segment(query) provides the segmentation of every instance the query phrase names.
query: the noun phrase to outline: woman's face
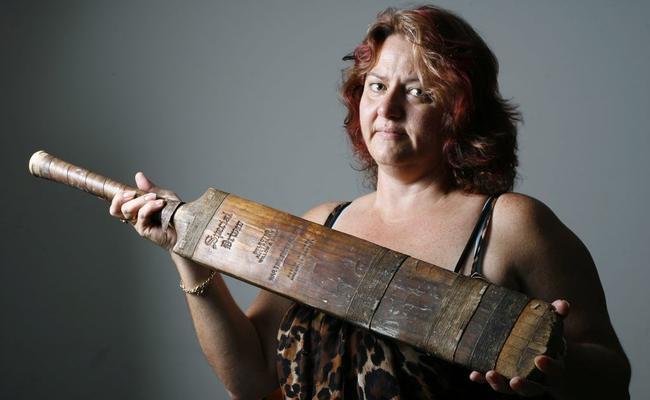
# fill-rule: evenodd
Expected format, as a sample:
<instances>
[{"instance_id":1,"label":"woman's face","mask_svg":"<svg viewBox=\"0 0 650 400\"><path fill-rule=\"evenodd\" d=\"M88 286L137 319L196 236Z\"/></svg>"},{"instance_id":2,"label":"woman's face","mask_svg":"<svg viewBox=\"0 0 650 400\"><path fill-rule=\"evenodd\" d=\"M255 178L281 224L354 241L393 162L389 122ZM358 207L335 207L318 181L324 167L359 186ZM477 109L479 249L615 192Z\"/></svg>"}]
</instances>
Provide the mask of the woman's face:
<instances>
[{"instance_id":1,"label":"woman's face","mask_svg":"<svg viewBox=\"0 0 650 400\"><path fill-rule=\"evenodd\" d=\"M441 113L439 109L426 93L419 79L413 58L412 45L400 35L390 35L381 48L376 64L367 74L360 103L360 118L362 135L370 154L379 166L404 167L419 167L433 169L441 160L442 140L439 133Z\"/></svg>"}]
</instances>

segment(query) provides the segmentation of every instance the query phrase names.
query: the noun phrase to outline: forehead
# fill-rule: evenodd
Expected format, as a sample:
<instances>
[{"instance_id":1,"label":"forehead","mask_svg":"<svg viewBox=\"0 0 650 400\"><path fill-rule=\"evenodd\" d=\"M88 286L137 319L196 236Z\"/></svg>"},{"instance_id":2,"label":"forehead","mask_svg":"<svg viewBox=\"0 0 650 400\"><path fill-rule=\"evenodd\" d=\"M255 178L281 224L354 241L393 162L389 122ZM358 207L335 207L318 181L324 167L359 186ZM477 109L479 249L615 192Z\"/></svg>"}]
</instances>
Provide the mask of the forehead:
<instances>
[{"instance_id":1,"label":"forehead","mask_svg":"<svg viewBox=\"0 0 650 400\"><path fill-rule=\"evenodd\" d=\"M370 71L376 73L383 75L390 75L398 73L401 75L417 75L417 72L413 56L413 47L411 43L406 40L403 36L394 34L387 38L381 47L376 63Z\"/></svg>"}]
</instances>

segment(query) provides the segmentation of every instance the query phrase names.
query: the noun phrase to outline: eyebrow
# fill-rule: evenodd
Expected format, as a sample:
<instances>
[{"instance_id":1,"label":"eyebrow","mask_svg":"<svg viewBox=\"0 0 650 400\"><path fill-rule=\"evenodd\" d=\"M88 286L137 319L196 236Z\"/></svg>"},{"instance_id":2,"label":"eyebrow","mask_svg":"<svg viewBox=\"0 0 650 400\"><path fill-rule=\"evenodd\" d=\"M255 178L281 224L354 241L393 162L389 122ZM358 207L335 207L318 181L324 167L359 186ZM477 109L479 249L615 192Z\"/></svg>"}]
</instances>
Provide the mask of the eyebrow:
<instances>
[{"instance_id":1,"label":"eyebrow","mask_svg":"<svg viewBox=\"0 0 650 400\"><path fill-rule=\"evenodd\" d=\"M387 77L377 73L373 72L370 72L366 75L371 76L372 76L384 81L388 79ZM407 78L405 82L412 82L414 81L419 83L420 82L419 77L418 77L414 75Z\"/></svg>"}]
</instances>

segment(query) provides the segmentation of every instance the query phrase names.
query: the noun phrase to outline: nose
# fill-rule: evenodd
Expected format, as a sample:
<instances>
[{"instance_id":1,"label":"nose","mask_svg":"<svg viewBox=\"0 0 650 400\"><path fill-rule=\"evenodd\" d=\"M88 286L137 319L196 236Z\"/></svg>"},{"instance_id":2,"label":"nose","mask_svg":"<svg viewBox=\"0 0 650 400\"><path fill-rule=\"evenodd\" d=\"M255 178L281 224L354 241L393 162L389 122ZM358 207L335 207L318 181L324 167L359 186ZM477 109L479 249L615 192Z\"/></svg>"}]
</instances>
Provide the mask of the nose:
<instances>
[{"instance_id":1,"label":"nose","mask_svg":"<svg viewBox=\"0 0 650 400\"><path fill-rule=\"evenodd\" d=\"M397 88L393 88L393 90L386 91L382 98L377 111L379 115L387 119L392 120L398 120L404 115L404 110L401 96Z\"/></svg>"}]
</instances>

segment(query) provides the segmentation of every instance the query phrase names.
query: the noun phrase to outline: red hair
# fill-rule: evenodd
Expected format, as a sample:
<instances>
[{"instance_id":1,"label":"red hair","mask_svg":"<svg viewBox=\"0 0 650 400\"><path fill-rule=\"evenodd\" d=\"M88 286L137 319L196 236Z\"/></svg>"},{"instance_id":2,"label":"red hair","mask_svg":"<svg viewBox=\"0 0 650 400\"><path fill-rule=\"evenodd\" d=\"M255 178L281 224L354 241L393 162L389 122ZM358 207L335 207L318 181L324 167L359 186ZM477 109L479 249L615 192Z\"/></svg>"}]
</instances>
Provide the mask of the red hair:
<instances>
[{"instance_id":1,"label":"red hair","mask_svg":"<svg viewBox=\"0 0 650 400\"><path fill-rule=\"evenodd\" d=\"M516 150L517 124L521 119L516 107L500 96L497 82L498 66L497 59L479 35L460 17L446 10L433 6L423 6L414 9L400 10L390 8L381 12L361 43L347 59L354 59L354 64L345 70L341 92L343 102L347 109L344 125L362 170L366 171L374 187L377 179L377 166L367 150L361 134L359 108L366 75L375 64L381 47L388 36L395 34L403 35L413 46L413 53L419 76L432 99L442 107L443 115L441 132L435 133L444 135L443 152L451 185L469 192L490 194L511 190L516 174L517 159Z\"/></svg>"}]
</instances>

